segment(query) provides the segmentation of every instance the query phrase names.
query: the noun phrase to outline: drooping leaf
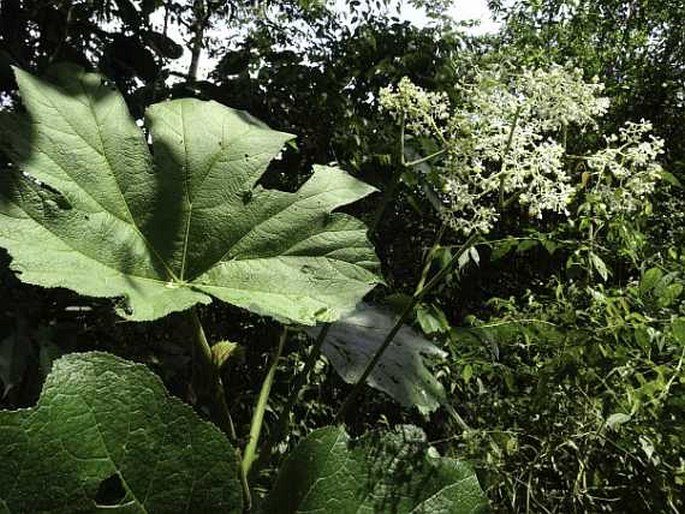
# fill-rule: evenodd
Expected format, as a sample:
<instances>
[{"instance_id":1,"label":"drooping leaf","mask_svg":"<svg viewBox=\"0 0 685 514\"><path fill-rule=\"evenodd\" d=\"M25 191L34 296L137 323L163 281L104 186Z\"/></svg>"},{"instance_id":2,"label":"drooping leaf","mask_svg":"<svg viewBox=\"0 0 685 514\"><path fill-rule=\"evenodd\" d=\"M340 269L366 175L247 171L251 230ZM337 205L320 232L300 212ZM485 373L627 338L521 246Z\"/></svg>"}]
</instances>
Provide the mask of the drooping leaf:
<instances>
[{"instance_id":1,"label":"drooping leaf","mask_svg":"<svg viewBox=\"0 0 685 514\"><path fill-rule=\"evenodd\" d=\"M671 272L662 275L651 288L651 292L654 298L660 299L661 297L668 296L668 290L670 286L674 283L678 276L678 272Z\"/></svg>"},{"instance_id":2,"label":"drooping leaf","mask_svg":"<svg viewBox=\"0 0 685 514\"><path fill-rule=\"evenodd\" d=\"M590 253L589 256L592 266L597 272L599 274L603 281L607 280L609 275L609 271L604 261L598 255L594 253Z\"/></svg>"},{"instance_id":3,"label":"drooping leaf","mask_svg":"<svg viewBox=\"0 0 685 514\"><path fill-rule=\"evenodd\" d=\"M475 246L471 246L468 251L472 261L477 265L480 263L480 256Z\"/></svg>"},{"instance_id":4,"label":"drooping leaf","mask_svg":"<svg viewBox=\"0 0 685 514\"><path fill-rule=\"evenodd\" d=\"M317 166L313 175L296 194L264 189L254 185L291 135L272 130L248 114L210 102L186 99L152 105L145 114L153 143L153 159L143 134L130 117L121 96L97 74L85 73L74 65L54 67L49 80L40 80L20 70L15 70L28 117L4 114L0 118L0 144L19 167L36 181L15 172L0 173L0 242L13 257L12 267L25 282L51 287L66 287L89 296L124 298L119 312L134 320L152 320L216 298L267 316L303 324L334 320L351 309L379 280L375 272L379 264L360 221L332 210L368 195L374 189L336 168Z\"/></svg>"},{"instance_id":5,"label":"drooping leaf","mask_svg":"<svg viewBox=\"0 0 685 514\"><path fill-rule=\"evenodd\" d=\"M665 170L661 169L660 168L659 173L661 176L661 178L670 184L674 186L682 189L683 187L682 183L681 183L675 175Z\"/></svg>"},{"instance_id":6,"label":"drooping leaf","mask_svg":"<svg viewBox=\"0 0 685 514\"><path fill-rule=\"evenodd\" d=\"M437 409L445 399L445 392L443 387L426 366L425 359L444 358L447 354L405 325L398 332L367 379L367 384L386 393L405 407L416 406L423 414ZM361 304L356 311L344 317L330 327L323 345L322 350L340 376L348 383L356 383L363 373L367 365L394 325L397 316L367 304ZM317 336L320 328L312 328L307 331L313 337Z\"/></svg>"},{"instance_id":7,"label":"drooping leaf","mask_svg":"<svg viewBox=\"0 0 685 514\"><path fill-rule=\"evenodd\" d=\"M450 325L443 311L438 306L431 304L421 303L417 305L416 312L417 320L423 332L428 335L438 332L446 332L450 330Z\"/></svg>"},{"instance_id":8,"label":"drooping leaf","mask_svg":"<svg viewBox=\"0 0 685 514\"><path fill-rule=\"evenodd\" d=\"M536 247L539 245L539 241L535 239L524 239L517 243L516 250L516 254L523 254Z\"/></svg>"},{"instance_id":9,"label":"drooping leaf","mask_svg":"<svg viewBox=\"0 0 685 514\"><path fill-rule=\"evenodd\" d=\"M99 507L118 512L174 513L179 512L242 513L242 496L235 451L218 429L198 417L189 406L168 395L159 379L144 367L105 353L70 354L55 361L35 408L0 412L0 513L56 513L95 512Z\"/></svg>"},{"instance_id":10,"label":"drooping leaf","mask_svg":"<svg viewBox=\"0 0 685 514\"><path fill-rule=\"evenodd\" d=\"M513 249L517 248L518 244L517 238L509 237L501 241L492 244L493 248L490 258L493 262L503 258L510 253Z\"/></svg>"},{"instance_id":11,"label":"drooping leaf","mask_svg":"<svg viewBox=\"0 0 685 514\"><path fill-rule=\"evenodd\" d=\"M361 512L447 514L473 514L487 511L487 504L475 474L465 463L454 459L440 457L426 442L425 434L414 426L404 426L396 430L372 432L356 440L351 439L342 427L329 427L315 431L302 441L283 464L274 487L266 501L264 514L290 514L310 512L329 512L339 514L351 514Z\"/></svg>"},{"instance_id":12,"label":"drooping leaf","mask_svg":"<svg viewBox=\"0 0 685 514\"><path fill-rule=\"evenodd\" d=\"M118 8L119 15L124 23L131 26L135 26L139 24L141 20L140 14L136 8L131 2L130 0L114 0Z\"/></svg>"},{"instance_id":13,"label":"drooping leaf","mask_svg":"<svg viewBox=\"0 0 685 514\"><path fill-rule=\"evenodd\" d=\"M658 300L660 305L666 307L671 305L680 297L683 292L683 284L679 283L673 283L668 286L664 289L663 293Z\"/></svg>"}]
</instances>

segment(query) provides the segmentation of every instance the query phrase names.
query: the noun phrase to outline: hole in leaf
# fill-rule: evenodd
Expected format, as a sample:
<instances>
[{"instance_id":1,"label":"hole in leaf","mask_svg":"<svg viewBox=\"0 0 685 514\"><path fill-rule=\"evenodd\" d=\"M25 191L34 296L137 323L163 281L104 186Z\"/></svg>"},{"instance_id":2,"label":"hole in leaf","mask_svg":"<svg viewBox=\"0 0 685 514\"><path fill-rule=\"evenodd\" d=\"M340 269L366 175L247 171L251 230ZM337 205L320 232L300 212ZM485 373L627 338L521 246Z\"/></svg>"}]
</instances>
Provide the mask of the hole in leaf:
<instances>
[{"instance_id":1,"label":"hole in leaf","mask_svg":"<svg viewBox=\"0 0 685 514\"><path fill-rule=\"evenodd\" d=\"M117 505L122 502L126 495L126 491L125 490L119 474L115 473L100 483L95 498L96 505Z\"/></svg>"}]
</instances>

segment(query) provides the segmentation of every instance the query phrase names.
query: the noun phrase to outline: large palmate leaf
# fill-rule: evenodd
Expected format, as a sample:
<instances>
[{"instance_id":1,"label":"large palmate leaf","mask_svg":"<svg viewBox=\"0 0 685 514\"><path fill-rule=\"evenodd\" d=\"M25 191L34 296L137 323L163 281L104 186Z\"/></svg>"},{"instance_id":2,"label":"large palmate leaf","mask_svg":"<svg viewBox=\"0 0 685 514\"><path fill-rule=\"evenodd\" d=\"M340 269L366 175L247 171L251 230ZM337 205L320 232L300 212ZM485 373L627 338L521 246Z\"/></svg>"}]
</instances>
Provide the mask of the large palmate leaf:
<instances>
[{"instance_id":1,"label":"large palmate leaf","mask_svg":"<svg viewBox=\"0 0 685 514\"><path fill-rule=\"evenodd\" d=\"M416 406L422 414L432 412L445 403L446 397L445 390L426 365L429 361L445 357L446 353L407 326L403 326L397 334L367 378L367 384L386 393L402 405L408 407ZM345 316L330 326L322 347L322 353L328 358L339 375L348 383L356 383L396 322L397 316L381 309L361 302L355 311ZM306 330L313 337L318 335L322 328L313 327Z\"/></svg>"},{"instance_id":2,"label":"large palmate leaf","mask_svg":"<svg viewBox=\"0 0 685 514\"><path fill-rule=\"evenodd\" d=\"M26 282L51 287L67 287L85 295L124 298L121 311L133 320L153 319L215 298L283 320L307 324L334 320L349 310L380 280L376 277L377 260L361 222L349 216L331 211L371 193L374 189L336 168L319 166L297 193L266 190L254 185L291 135L274 131L247 114L212 102L184 99L152 105L145 114L153 148L152 157L143 134L130 117L121 96L98 76L64 64L53 69L49 79L38 79L17 69L16 74L27 116L0 116L0 143L20 169L37 180L31 180L16 171L2 173L0 180L0 244L8 249L13 258L12 266Z\"/></svg>"},{"instance_id":3,"label":"large palmate leaf","mask_svg":"<svg viewBox=\"0 0 685 514\"><path fill-rule=\"evenodd\" d=\"M238 475L238 460L234 450L220 431L197 416L189 406L168 395L159 379L143 366L103 353L87 353L66 355L55 362L36 407L17 411L0 411L0 513L45 513L66 514L78 512L167 513L188 512L242 513L242 491Z\"/></svg>"},{"instance_id":4,"label":"large palmate leaf","mask_svg":"<svg viewBox=\"0 0 685 514\"><path fill-rule=\"evenodd\" d=\"M475 514L487 511L487 504L475 474L467 464L457 460L439 457L426 443L425 435L417 427L405 426L393 431L373 432L353 441L342 427L331 427L318 430L309 435L290 455L281 468L274 488L266 501L264 513L289 514L319 512L342 514L375 513Z\"/></svg>"}]
</instances>

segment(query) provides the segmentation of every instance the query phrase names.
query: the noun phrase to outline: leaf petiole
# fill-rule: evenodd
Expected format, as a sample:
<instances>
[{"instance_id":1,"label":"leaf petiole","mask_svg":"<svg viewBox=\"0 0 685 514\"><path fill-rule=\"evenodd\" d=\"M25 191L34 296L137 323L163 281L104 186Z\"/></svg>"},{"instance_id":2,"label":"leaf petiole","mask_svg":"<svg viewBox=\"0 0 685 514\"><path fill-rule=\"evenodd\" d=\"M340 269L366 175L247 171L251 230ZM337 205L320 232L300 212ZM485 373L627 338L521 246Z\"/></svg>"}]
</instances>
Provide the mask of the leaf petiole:
<instances>
[{"instance_id":1,"label":"leaf petiole","mask_svg":"<svg viewBox=\"0 0 685 514\"><path fill-rule=\"evenodd\" d=\"M252 418L250 430L250 437L244 453L243 462L243 469L246 475L248 475L253 464L257 457L257 447L270 392L272 387L280 358L287 338L288 328L284 327L280 337L278 345L269 369L262 385L255 410Z\"/></svg>"},{"instance_id":2,"label":"leaf petiole","mask_svg":"<svg viewBox=\"0 0 685 514\"><path fill-rule=\"evenodd\" d=\"M217 425L228 437L235 447L238 454L239 466L239 474L244 496L246 511L251 509L252 502L250 489L247 480L247 474L242 463L235 427L226 401L224 388L219 371L213 360L211 348L208 342L196 308L192 307L187 314L193 329L193 359L202 371L202 376L210 383L205 382L203 386L209 390L209 406L212 419Z\"/></svg>"},{"instance_id":3,"label":"leaf petiole","mask_svg":"<svg viewBox=\"0 0 685 514\"><path fill-rule=\"evenodd\" d=\"M301 372L294 378L289 395L273 430L261 447L254 464L258 467L260 463L270 456L272 448L281 441L283 434L287 428L291 412L294 405L298 399L301 391L308 379L310 373L320 356L322 347L331 325L330 323L326 323L322 328L314 343Z\"/></svg>"}]
</instances>

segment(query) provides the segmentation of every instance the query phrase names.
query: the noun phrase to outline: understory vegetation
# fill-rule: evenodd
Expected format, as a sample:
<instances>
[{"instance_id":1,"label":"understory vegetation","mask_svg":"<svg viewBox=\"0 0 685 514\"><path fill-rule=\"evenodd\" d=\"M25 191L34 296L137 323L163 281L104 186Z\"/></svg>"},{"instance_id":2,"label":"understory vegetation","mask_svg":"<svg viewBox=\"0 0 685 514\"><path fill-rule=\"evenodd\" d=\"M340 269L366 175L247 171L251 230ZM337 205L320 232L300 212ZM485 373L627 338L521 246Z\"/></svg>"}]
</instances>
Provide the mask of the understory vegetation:
<instances>
[{"instance_id":1,"label":"understory vegetation","mask_svg":"<svg viewBox=\"0 0 685 514\"><path fill-rule=\"evenodd\" d=\"M66 512L377 512L676 513L685 511L685 51L685 6L673 1L575 0L488 3L499 31L479 36L449 15L461 2L280 2L121 0L5 0L0 8L0 513ZM398 6L417 8L428 20L420 26L400 17Z\"/></svg>"}]
</instances>

